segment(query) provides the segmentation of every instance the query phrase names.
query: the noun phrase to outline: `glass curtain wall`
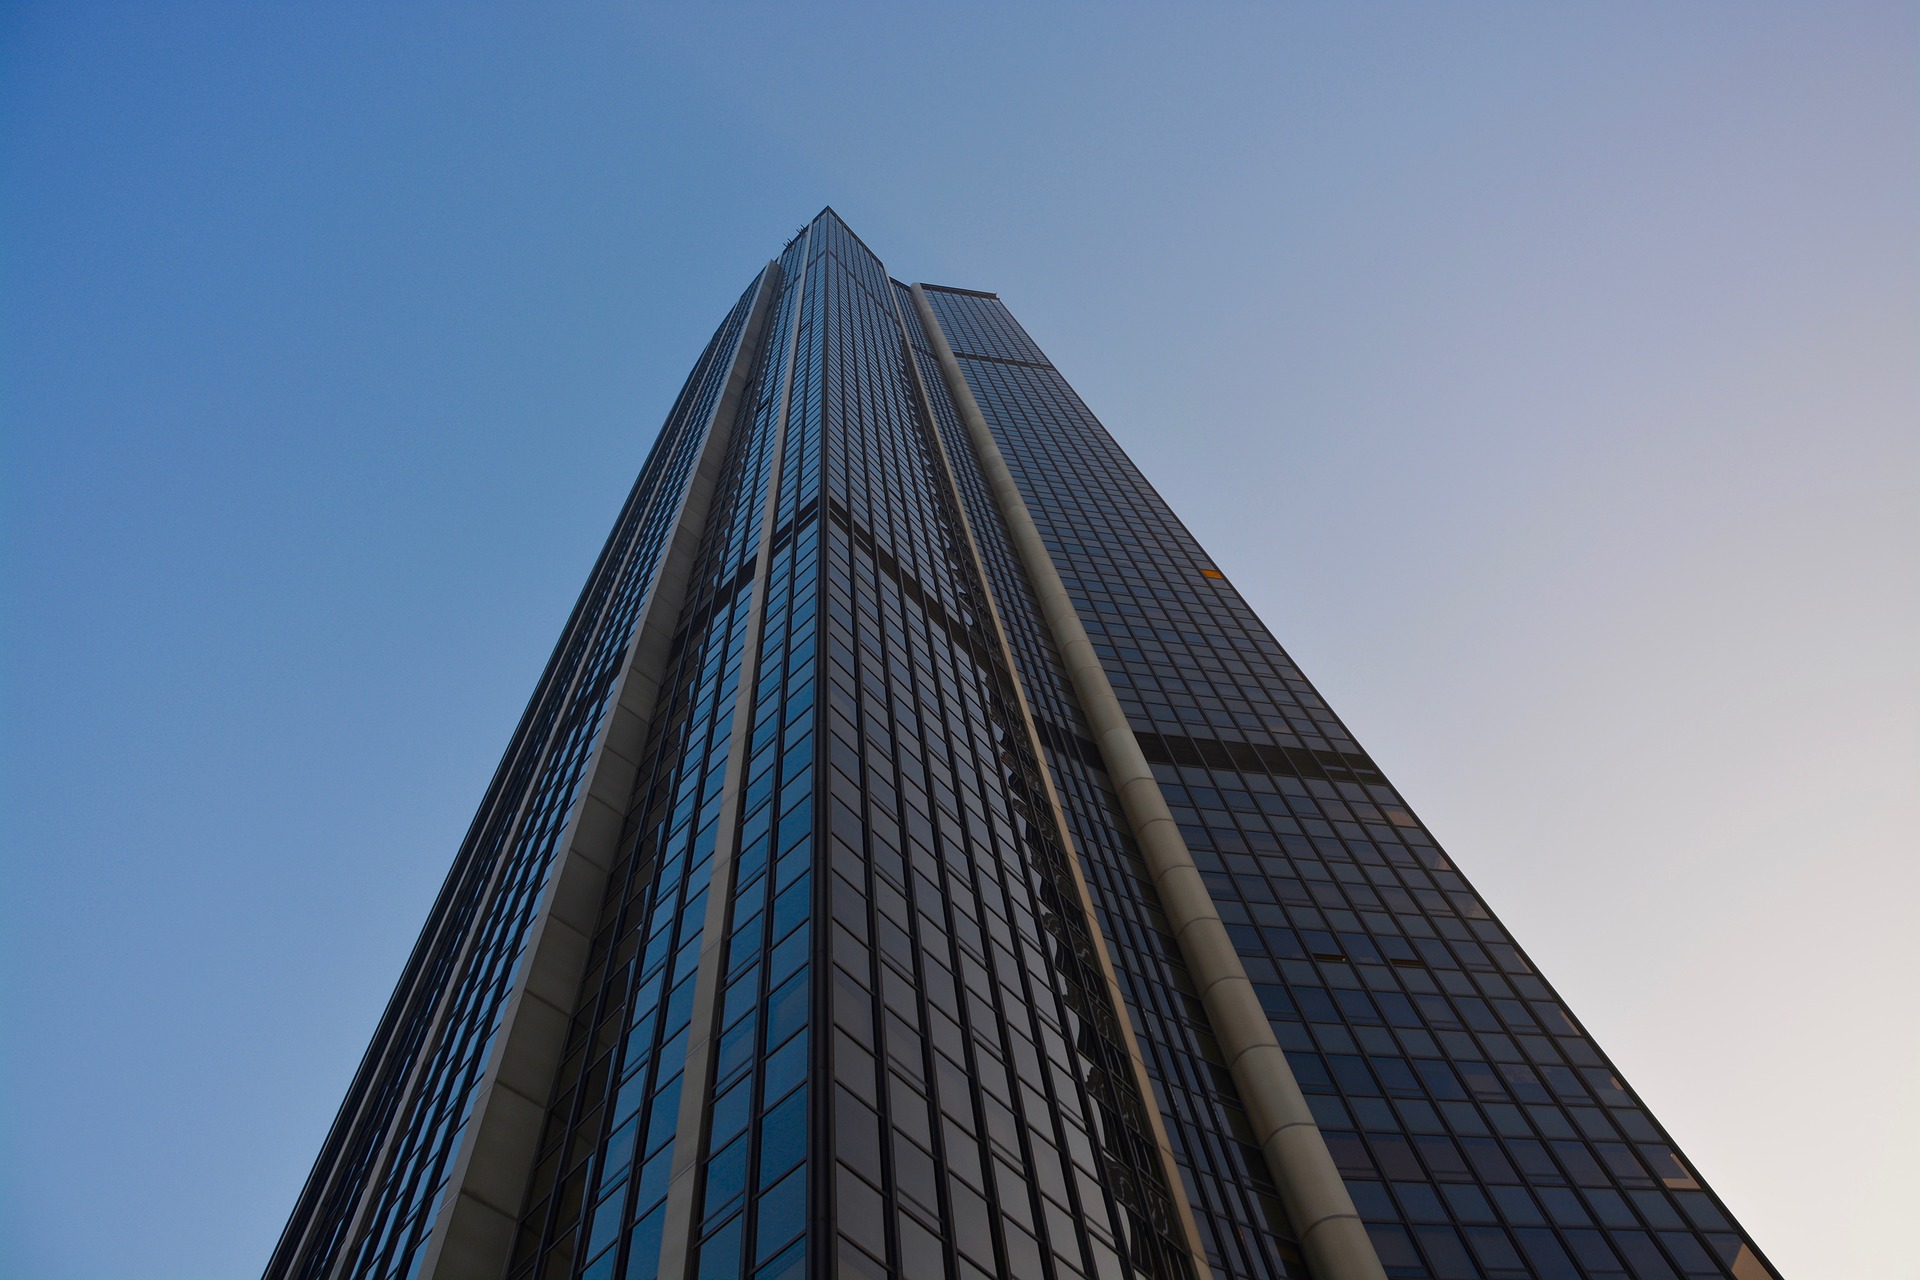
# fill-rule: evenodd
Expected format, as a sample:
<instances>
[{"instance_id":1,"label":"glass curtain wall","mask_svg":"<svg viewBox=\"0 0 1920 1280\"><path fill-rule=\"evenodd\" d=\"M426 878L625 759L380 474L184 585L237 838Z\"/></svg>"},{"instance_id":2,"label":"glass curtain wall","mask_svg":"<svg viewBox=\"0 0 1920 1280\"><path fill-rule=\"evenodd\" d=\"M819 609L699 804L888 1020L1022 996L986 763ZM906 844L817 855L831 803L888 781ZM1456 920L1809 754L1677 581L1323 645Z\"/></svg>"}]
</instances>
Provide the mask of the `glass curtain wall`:
<instances>
[{"instance_id":1,"label":"glass curtain wall","mask_svg":"<svg viewBox=\"0 0 1920 1280\"><path fill-rule=\"evenodd\" d=\"M269 1280L389 1280L484 1270L514 1280L799 1280L810 1277L928 1280L1278 1280L1309 1275L1214 1035L908 288L829 210L797 234L716 331L671 412L512 741L267 1272ZM1437 1280L1770 1280L1760 1254L1465 878L1201 548L994 294L930 286L923 290L1098 653L1389 1275ZM651 718L633 720L634 779L592 923L571 1007L556 1013L540 1072L560 1064L512 1150L511 1240L483 1264L433 1253L461 1184L472 1121L537 932L636 635L660 627Z\"/></svg>"}]
</instances>

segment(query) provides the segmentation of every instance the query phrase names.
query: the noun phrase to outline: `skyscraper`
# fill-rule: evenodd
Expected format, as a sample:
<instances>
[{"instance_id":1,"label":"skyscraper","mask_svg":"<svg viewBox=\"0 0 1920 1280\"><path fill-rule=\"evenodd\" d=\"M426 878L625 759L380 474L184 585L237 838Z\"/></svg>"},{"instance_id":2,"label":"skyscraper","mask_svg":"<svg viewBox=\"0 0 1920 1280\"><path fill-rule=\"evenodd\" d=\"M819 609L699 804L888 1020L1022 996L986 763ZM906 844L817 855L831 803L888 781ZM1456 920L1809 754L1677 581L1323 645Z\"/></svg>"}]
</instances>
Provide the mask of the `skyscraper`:
<instances>
[{"instance_id":1,"label":"skyscraper","mask_svg":"<svg viewBox=\"0 0 1920 1280\"><path fill-rule=\"evenodd\" d=\"M686 381L535 690L267 1269L268 1280L618 1280L901 1276L908 1280L1184 1278L1772 1277L1756 1248L1276 641L994 294L900 283L830 210L804 228L736 301Z\"/></svg>"}]
</instances>

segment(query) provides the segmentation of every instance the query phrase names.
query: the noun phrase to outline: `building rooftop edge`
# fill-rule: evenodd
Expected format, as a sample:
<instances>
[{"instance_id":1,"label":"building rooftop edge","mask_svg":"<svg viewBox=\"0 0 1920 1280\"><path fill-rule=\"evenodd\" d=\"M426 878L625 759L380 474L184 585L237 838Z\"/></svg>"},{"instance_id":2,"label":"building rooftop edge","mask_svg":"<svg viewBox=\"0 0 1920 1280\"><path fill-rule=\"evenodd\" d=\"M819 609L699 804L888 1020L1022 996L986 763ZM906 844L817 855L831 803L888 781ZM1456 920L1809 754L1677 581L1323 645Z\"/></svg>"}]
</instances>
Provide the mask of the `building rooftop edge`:
<instances>
[{"instance_id":1,"label":"building rooftop edge","mask_svg":"<svg viewBox=\"0 0 1920 1280\"><path fill-rule=\"evenodd\" d=\"M921 282L920 287L926 290L968 296L999 300L997 293L954 286L939 285Z\"/></svg>"}]
</instances>

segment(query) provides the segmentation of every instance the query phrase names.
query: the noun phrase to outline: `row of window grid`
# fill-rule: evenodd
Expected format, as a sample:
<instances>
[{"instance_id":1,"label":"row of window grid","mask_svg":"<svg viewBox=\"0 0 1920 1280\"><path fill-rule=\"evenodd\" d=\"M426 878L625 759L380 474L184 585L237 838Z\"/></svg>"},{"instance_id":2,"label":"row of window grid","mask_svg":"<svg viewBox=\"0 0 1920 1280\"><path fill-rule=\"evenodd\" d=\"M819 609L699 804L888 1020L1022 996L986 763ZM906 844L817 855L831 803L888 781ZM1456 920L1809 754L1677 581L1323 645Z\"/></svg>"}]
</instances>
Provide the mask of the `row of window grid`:
<instances>
[{"instance_id":1,"label":"row of window grid","mask_svg":"<svg viewBox=\"0 0 1920 1280\"><path fill-rule=\"evenodd\" d=\"M1695 1215L1684 1218L1667 1197L1650 1190L1429 1181L1416 1172L1400 1181L1382 1181L1381 1165L1406 1162L1393 1148L1406 1139L1366 1137L1376 1153L1372 1168L1358 1169L1354 1161L1359 1135L1333 1132L1328 1141L1341 1162L1349 1191L1391 1275L1432 1276L1439 1280L1474 1280L1483 1273L1495 1280L1521 1276L1558 1280L1631 1275L1636 1280L1674 1280L1676 1276L1722 1278L1753 1254L1739 1235L1725 1227L1718 1210L1700 1193L1681 1193L1682 1205ZM1466 1260L1469 1250L1480 1269Z\"/></svg>"},{"instance_id":2,"label":"row of window grid","mask_svg":"<svg viewBox=\"0 0 1920 1280\"><path fill-rule=\"evenodd\" d=\"M1089 617L1086 625L1122 706L1137 731L1188 733L1204 725L1199 736L1351 752L1357 750L1351 735L1325 705L1301 705L1307 698L1319 701L1284 654L1251 617L1242 625L1224 625L1219 618L1194 613L1180 619L1178 629L1159 625L1144 615L1156 610L1168 622L1166 607L1144 602L1129 610L1130 617ZM1222 594L1231 589L1215 586L1207 589Z\"/></svg>"},{"instance_id":3,"label":"row of window grid","mask_svg":"<svg viewBox=\"0 0 1920 1280\"><path fill-rule=\"evenodd\" d=\"M1311 747L1353 748L1352 737L1228 585L1193 576L1208 599L1207 607L1169 605L1170 596L1194 597L1183 579L1164 576L1157 582L1136 572L1123 589L1108 589L1120 599L1101 613L1086 606L1091 593L1085 586L1072 589L1123 709L1149 731L1200 724L1230 731L1228 735L1254 740L1271 737L1288 746L1290 736ZM1083 583L1095 574L1122 581L1119 565L1093 566L1084 555L1068 558ZM1169 539L1174 545L1155 548L1151 558L1180 572L1179 540Z\"/></svg>"},{"instance_id":4,"label":"row of window grid","mask_svg":"<svg viewBox=\"0 0 1920 1280\"><path fill-rule=\"evenodd\" d=\"M1674 1274L1667 1260L1691 1274L1721 1274L1720 1264L1731 1264L1748 1247L1689 1175L1644 1115L1634 1109L1611 1112L1628 1136L1641 1139L1640 1159L1666 1174L1666 1185L1678 1189L1676 1197L1701 1235L1688 1234L1688 1224L1658 1190L1630 1190L1643 1217L1636 1221L1617 1190L1584 1193L1606 1205L1606 1214L1595 1213L1614 1239L1612 1248L1596 1242L1591 1219L1561 1203L1571 1192L1538 1185L1542 1179L1560 1178L1542 1144L1534 1142L1518 1107L1494 1102L1486 1110L1503 1133L1527 1135L1515 1159L1552 1211L1551 1221L1562 1229L1563 1241L1556 1241L1537 1208L1526 1208L1528 1192L1518 1186L1492 1187L1491 1192L1510 1206L1511 1239L1495 1226L1462 1227L1490 1275L1509 1265L1528 1267L1543 1275L1575 1275L1561 1245L1595 1275L1615 1274L1620 1264L1612 1249L1628 1260L1637 1276L1658 1277ZM1329 1069L1355 1094L1381 1093L1373 1075L1392 1082L1386 1091L1420 1091L1402 1057L1374 1057L1374 1074L1367 1074L1366 1059L1353 1055L1352 1033L1365 1037L1385 1034L1364 1023L1388 1021L1400 1026L1415 1019L1407 997L1378 990L1391 982L1375 976L1371 998L1349 977L1329 995L1315 983L1331 968L1338 983L1349 965L1320 959L1318 970L1309 967L1308 954L1378 962L1364 971L1383 977L1387 971L1377 965L1391 962L1403 977L1411 966L1468 964L1488 965L1488 953L1464 937L1453 942L1465 955L1453 957L1439 939L1342 933L1337 944L1333 932L1311 926L1290 930L1269 927L1257 932L1273 946L1272 959L1264 946L1251 948L1247 964L1264 1001L1277 1017L1296 1017L1295 1003L1309 1010L1307 1017L1327 1025L1316 1026L1318 1045L1302 1044L1294 1034L1299 1028L1277 1025L1306 1089L1333 1092ZM1459 1013L1438 1013L1444 997L1431 993L1415 995L1429 1019L1439 1015L1444 1025L1471 1025L1484 1039L1497 1035L1492 1050L1477 1046L1455 1046L1455 1057L1513 1058L1490 1069L1482 1062L1463 1076L1481 1090L1502 1090L1491 1072L1498 1070L1507 1090L1523 1096L1546 1097L1540 1075L1564 1089L1577 1089L1567 1066L1522 1063L1516 1046L1528 1047L1533 1058L1598 1063L1599 1059L1537 977L1519 972L1511 982L1536 998L1523 1006L1508 979L1492 972L1475 975L1439 968L1434 971L1445 989L1453 993ZM1377 1221L1388 1201L1367 1193L1368 1184L1359 1184L1364 1213L1374 1220L1382 1253L1397 1274L1475 1275L1450 1227L1441 1226L1429 1201L1418 1224L1408 1227ZM1614 1140L1601 1150L1612 1153L1615 1168L1630 1168L1641 1187L1653 1185L1643 1166L1628 1153L1617 1132L1597 1107L1576 1108L1565 1114L1537 1102L1526 1108L1535 1125L1583 1180L1592 1181L1599 1169L1584 1146L1566 1141L1576 1136L1569 1119L1580 1121L1580 1137ZM1409 864L1395 870L1382 865L1363 868L1376 884L1398 880L1406 884L1399 905L1412 910L1412 895L1442 911L1461 908L1464 914L1485 915L1463 881L1447 870L1429 871L1412 865L1414 852L1422 853L1435 869L1448 866L1437 850L1395 850ZM1277 912L1280 908L1259 903L1245 904L1220 893L1231 933L1245 937L1253 911ZM1334 1131L1354 1124L1341 1102L1317 1093L1309 1097L1324 1127ZM1631 1105L1609 1070L1591 1066L1584 1071L1594 1092L1620 1106ZM1358 1142L1336 1132L1335 1143L1351 1174L1378 1174L1366 1161ZM1455 1094L1461 1087L1441 1062L1416 1062L1431 1087ZM1356 881L1360 867L1302 859L1289 868L1326 877L1329 866ZM1395 1101L1401 1116L1414 1111L1419 1126L1431 1129L1437 1123L1430 1104ZM1433 1039L1423 1030L1408 1030L1413 1047L1438 1058ZM1374 1099L1349 1097L1349 1105L1376 1115L1387 1105ZM1540 1024L1569 1033L1558 1040L1559 1054L1546 1047ZM1496 944L1490 949L1506 958L1511 969L1523 969L1516 952ZM1296 909L1313 914L1295 925L1318 926L1326 923L1316 908L1303 906ZM1290 969L1291 987L1273 984L1276 963ZM1254 859L1228 854L1226 863L1242 873ZM1329 1043L1350 1053L1314 1055L1309 1047L1327 1048ZM1371 798L1391 805L1398 798L1378 787ZM1481 1192L1472 1190L1451 1192L1452 1205ZM1403 1143L1389 1151L1405 1151L1402 1138L1382 1137L1377 1144ZM1422 1265L1411 1241L1417 1238L1429 1261ZM1479 926L1494 938L1503 936L1490 921ZM1465 1033L1442 1031L1442 1039L1466 1040ZM1313 790L1331 793L1332 784L1314 781ZM1421 1177L1416 1164L1410 1173L1403 1163L1400 1176ZM1456 1112L1464 1102L1441 1103L1442 1108ZM1419 1196L1413 1184L1402 1184L1407 1196ZM1486 1132L1476 1119L1461 1126ZM1343 822L1343 834L1353 837L1359 833ZM1201 847L1198 856L1220 861ZM1356 784L1341 784L1342 791L1353 792ZM1387 1055L1403 1051L1388 1043ZM1495 1021L1495 1009L1506 1022ZM1292 887L1305 888L1304 878Z\"/></svg>"},{"instance_id":5,"label":"row of window grid","mask_svg":"<svg viewBox=\"0 0 1920 1280\"><path fill-rule=\"evenodd\" d=\"M972 293L933 288L925 292L946 336L958 356L979 356L999 360L1013 360L1042 365L1049 364L1045 355L997 299Z\"/></svg>"},{"instance_id":6,"label":"row of window grid","mask_svg":"<svg viewBox=\"0 0 1920 1280\"><path fill-rule=\"evenodd\" d=\"M1090 633L1114 639L1101 653L1118 694L1129 713L1191 723L1196 718L1248 729L1323 736L1339 746L1352 740L1230 585L1203 576L1210 562L1055 371L969 362L966 371L977 395L992 417L1024 490L1035 496L1036 520ZM1167 661L1169 643L1182 647L1181 661ZM1245 669L1257 659L1273 680ZM1217 655L1204 632L1222 641ZM1235 667L1247 679L1233 682Z\"/></svg>"},{"instance_id":7,"label":"row of window grid","mask_svg":"<svg viewBox=\"0 0 1920 1280\"><path fill-rule=\"evenodd\" d=\"M1340 862L1335 842L1320 840L1313 849L1329 857L1259 858L1262 868L1287 867L1263 881L1244 874L1205 873L1304 1089L1351 1176L1378 1176L1365 1152L1389 1152L1400 1177L1420 1176L1408 1152L1417 1148L1435 1177L1478 1179L1489 1187L1525 1183L1541 1195L1558 1183L1625 1190L1645 1219L1631 1222L1623 1249L1638 1270L1663 1275L1632 1232L1656 1229L1675 1265L1691 1274L1720 1274L1703 1243L1730 1261L1741 1245L1733 1229L1546 987L1512 946L1468 937L1460 920L1420 915L1407 897L1425 893L1437 911L1453 908L1424 885L1451 876L1439 851L1347 842L1356 862ZM1333 912L1346 920L1325 921L1326 897L1316 906L1256 900L1297 896L1330 870L1348 887L1407 888L1388 927L1453 937L1408 937L1356 928L1384 923L1379 912ZM1576 1232L1565 1240L1592 1275L1611 1274L1608 1252L1577 1233L1587 1226L1563 1210L1554 1221ZM1534 1255L1547 1256L1543 1218L1508 1220L1535 1233L1517 1240ZM1504 1257L1490 1228L1476 1230L1476 1247L1486 1259ZM1679 1243L1687 1228L1676 1202L1695 1226L1718 1235ZM1364 1146L1342 1133L1358 1124L1379 1132ZM1357 927L1341 931L1297 926L1343 922ZM1515 1185L1502 1194L1517 1205L1529 1194ZM1487 938L1502 936L1489 918L1479 923ZM1445 1233L1422 1227L1422 1239L1445 1240ZM1382 1232L1399 1253L1398 1227ZM1415 865L1415 852L1426 853L1429 867ZM1412 1147L1395 1130L1413 1130ZM1256 860L1228 854L1229 864ZM1471 893L1458 881L1454 898Z\"/></svg>"},{"instance_id":8,"label":"row of window grid","mask_svg":"<svg viewBox=\"0 0 1920 1280\"><path fill-rule=\"evenodd\" d=\"M1185 661L1176 667L1166 665L1164 646L1173 641L1165 628L1149 627L1136 610L1128 621L1105 617L1097 626L1103 640L1095 645L1129 717L1146 721L1149 730L1170 724L1203 724L1233 730L1240 736L1296 737L1313 747L1316 738L1338 746L1351 745L1350 735L1305 683L1283 674L1293 668L1281 658L1254 659L1271 674L1255 675L1244 656L1219 656L1211 645L1191 643L1203 637L1189 626L1171 634L1187 638L1178 648ZM1230 631L1212 631L1230 645L1240 642ZM1158 653L1158 661L1145 657L1150 650ZM1220 624L1209 618L1209 631Z\"/></svg>"},{"instance_id":9,"label":"row of window grid","mask_svg":"<svg viewBox=\"0 0 1920 1280\"><path fill-rule=\"evenodd\" d=\"M584 1265L610 1271L625 1256L637 1276L658 1259L658 1241L647 1242L670 1170L695 983L747 614L753 603L739 568L758 536L756 493L768 459L783 345L777 336L792 323L792 292L784 291L756 365L751 406L730 444L677 632L629 827L627 865L611 878L574 1029L528 1194L529 1203L512 1262L515 1275L562 1280ZM611 1247L626 1217L641 1219L622 1247Z\"/></svg>"},{"instance_id":10,"label":"row of window grid","mask_svg":"<svg viewBox=\"0 0 1920 1280\"><path fill-rule=\"evenodd\" d=\"M1244 1119L1215 1052L1216 1071L1195 1069L1210 1040L1178 956L1146 923L1153 897L1148 877L1127 864L1138 859L1104 775L1055 743L1047 751L1056 786L1074 833L1149 1075L1165 1101L1159 1109L1214 1269L1219 1275L1276 1278L1299 1272L1298 1254L1258 1152L1247 1143ZM948 444L948 450L1030 703L1042 721L1065 726L1068 736L1079 730L1080 718L1051 644L1041 627L1023 574L1015 567L1001 516L986 492L969 444L944 396L937 396L934 417ZM939 370L923 346L918 349L928 387L939 386ZM943 321L953 315L952 298L930 289L929 296Z\"/></svg>"},{"instance_id":11,"label":"row of window grid","mask_svg":"<svg viewBox=\"0 0 1920 1280\"><path fill-rule=\"evenodd\" d=\"M702 430L722 386L752 288L718 332L689 381L700 393L682 397L663 435L668 466L641 477L642 496L613 540L622 550L596 627L582 632L594 636L560 726L561 741L549 754L538 789L519 830L502 882L496 889L437 1046L384 1183L384 1191L351 1273L358 1276L398 1276L410 1265L436 1215L473 1100L473 1090L486 1059L562 827L582 780L593 741L603 722L617 664L627 645L638 610L652 581L662 541L704 435Z\"/></svg>"}]
</instances>

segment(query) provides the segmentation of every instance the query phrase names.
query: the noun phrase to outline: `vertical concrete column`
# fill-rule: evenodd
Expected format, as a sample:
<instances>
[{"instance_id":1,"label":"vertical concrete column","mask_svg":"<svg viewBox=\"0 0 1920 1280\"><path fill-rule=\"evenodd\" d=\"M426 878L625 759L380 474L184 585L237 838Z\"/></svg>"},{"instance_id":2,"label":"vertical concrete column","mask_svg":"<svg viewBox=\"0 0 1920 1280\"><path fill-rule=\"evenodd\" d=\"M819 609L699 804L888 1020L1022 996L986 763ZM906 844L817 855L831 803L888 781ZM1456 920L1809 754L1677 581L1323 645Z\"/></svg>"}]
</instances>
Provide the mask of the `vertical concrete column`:
<instances>
[{"instance_id":1,"label":"vertical concrete column","mask_svg":"<svg viewBox=\"0 0 1920 1280\"><path fill-rule=\"evenodd\" d=\"M454 1162L434 1229L423 1247L419 1275L440 1280L498 1280L507 1266L556 1071L564 1049L599 912L656 704L659 686L715 487L781 274L776 261L763 272L700 449L610 699L611 707L590 754L577 800L568 816L486 1070L476 1086L467 1135Z\"/></svg>"},{"instance_id":2,"label":"vertical concrete column","mask_svg":"<svg viewBox=\"0 0 1920 1280\"><path fill-rule=\"evenodd\" d=\"M1206 1011L1308 1264L1317 1280L1385 1280L1384 1271L1230 939L1049 553L922 287L915 284L911 294L942 371L1091 729Z\"/></svg>"},{"instance_id":3,"label":"vertical concrete column","mask_svg":"<svg viewBox=\"0 0 1920 1280\"><path fill-rule=\"evenodd\" d=\"M1058 839L1066 857L1085 924L1119 1032L1174 1209L1179 1233L1189 1252L1195 1277L1208 1276L1210 1269L1205 1250L1126 1005L1082 869L1072 833L1046 760L1044 746L1019 677L1019 670L944 442L934 421L930 398L913 357L904 319L897 315L908 350L908 365L914 387L926 409L929 435L974 571L985 592L987 616L1010 681L1017 710L1040 775Z\"/></svg>"},{"instance_id":4,"label":"vertical concrete column","mask_svg":"<svg viewBox=\"0 0 1920 1280\"><path fill-rule=\"evenodd\" d=\"M750 608L744 634L702 936L666 1204L658 1277L662 1280L678 1280L690 1274L699 1224L698 1217L716 1021L724 991L725 963L741 790L758 677L764 609L772 556L771 542L780 499L780 482L805 295L808 256L812 229L802 250L791 329L783 337L787 345L779 408L771 429L773 434L753 576L749 589Z\"/></svg>"}]
</instances>

